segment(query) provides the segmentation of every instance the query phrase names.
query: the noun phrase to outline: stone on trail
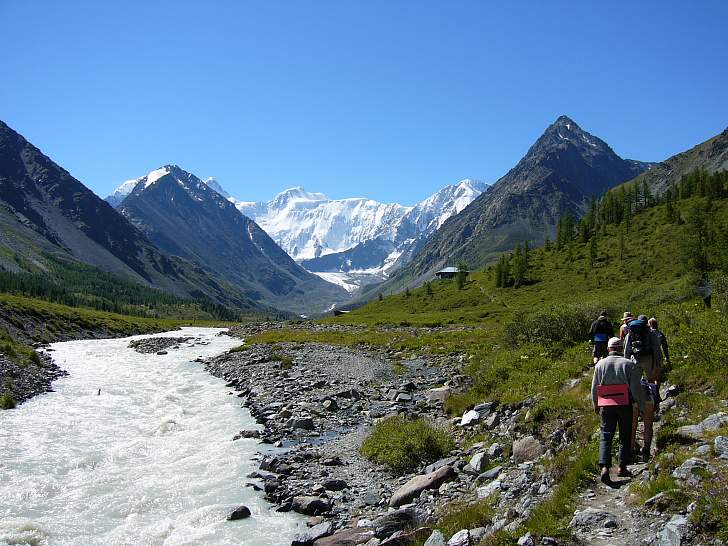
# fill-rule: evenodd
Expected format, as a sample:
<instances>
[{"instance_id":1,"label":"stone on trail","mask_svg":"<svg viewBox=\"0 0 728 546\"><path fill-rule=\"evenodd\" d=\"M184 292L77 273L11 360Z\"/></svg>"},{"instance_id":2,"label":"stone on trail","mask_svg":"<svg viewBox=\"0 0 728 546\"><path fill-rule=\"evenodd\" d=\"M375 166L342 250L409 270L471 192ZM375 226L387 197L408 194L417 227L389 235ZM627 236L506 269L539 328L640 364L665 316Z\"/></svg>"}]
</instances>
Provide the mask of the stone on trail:
<instances>
[{"instance_id":1,"label":"stone on trail","mask_svg":"<svg viewBox=\"0 0 728 546\"><path fill-rule=\"evenodd\" d=\"M512 449L513 459L516 464L533 461L539 458L545 451L544 447L534 436L527 436L514 442Z\"/></svg>"},{"instance_id":2,"label":"stone on trail","mask_svg":"<svg viewBox=\"0 0 728 546\"><path fill-rule=\"evenodd\" d=\"M503 467L499 465L484 472L479 475L475 480L479 482L489 481L494 479L500 474L503 469Z\"/></svg>"},{"instance_id":3,"label":"stone on trail","mask_svg":"<svg viewBox=\"0 0 728 546\"><path fill-rule=\"evenodd\" d=\"M227 518L228 521L233 521L247 518L251 516L251 511L247 506L241 505L228 515Z\"/></svg>"},{"instance_id":4,"label":"stone on trail","mask_svg":"<svg viewBox=\"0 0 728 546\"><path fill-rule=\"evenodd\" d=\"M445 538L441 531L436 530L432 532L429 538L425 541L424 546L446 546Z\"/></svg>"},{"instance_id":5,"label":"stone on trail","mask_svg":"<svg viewBox=\"0 0 728 546\"><path fill-rule=\"evenodd\" d=\"M347 488L348 485L347 482L341 479L332 479L326 481L322 484L323 488L330 491L340 491Z\"/></svg>"},{"instance_id":6,"label":"stone on trail","mask_svg":"<svg viewBox=\"0 0 728 546\"><path fill-rule=\"evenodd\" d=\"M496 493L500 495L501 485L501 481L495 480L483 487L481 487L476 490L478 499L485 499Z\"/></svg>"},{"instance_id":7,"label":"stone on trail","mask_svg":"<svg viewBox=\"0 0 728 546\"><path fill-rule=\"evenodd\" d=\"M438 489L444 483L453 480L456 476L455 470L450 466L446 465L428 474L415 476L394 492L390 501L391 507L398 507L411 501L418 497L422 491L429 489Z\"/></svg>"},{"instance_id":8,"label":"stone on trail","mask_svg":"<svg viewBox=\"0 0 728 546\"><path fill-rule=\"evenodd\" d=\"M447 543L447 546L470 546L470 533L466 528L454 534Z\"/></svg>"},{"instance_id":9,"label":"stone on trail","mask_svg":"<svg viewBox=\"0 0 728 546\"><path fill-rule=\"evenodd\" d=\"M296 534L290 546L312 546L316 540L331 535L333 531L333 525L330 521L325 521Z\"/></svg>"},{"instance_id":10,"label":"stone on trail","mask_svg":"<svg viewBox=\"0 0 728 546\"><path fill-rule=\"evenodd\" d=\"M571 528L589 531L604 528L616 528L618 524L617 518L612 514L608 512L591 508L587 508L582 511L576 511L569 525Z\"/></svg>"}]
</instances>

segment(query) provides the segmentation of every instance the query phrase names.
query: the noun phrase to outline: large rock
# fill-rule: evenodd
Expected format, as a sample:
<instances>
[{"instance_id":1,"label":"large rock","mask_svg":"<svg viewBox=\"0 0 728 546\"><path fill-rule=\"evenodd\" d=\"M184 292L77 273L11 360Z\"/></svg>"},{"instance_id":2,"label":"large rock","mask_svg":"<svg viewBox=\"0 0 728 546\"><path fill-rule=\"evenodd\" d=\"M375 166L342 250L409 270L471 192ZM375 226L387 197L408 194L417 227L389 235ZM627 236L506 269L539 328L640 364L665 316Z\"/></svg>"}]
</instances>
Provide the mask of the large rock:
<instances>
[{"instance_id":1,"label":"large rock","mask_svg":"<svg viewBox=\"0 0 728 546\"><path fill-rule=\"evenodd\" d=\"M481 487L476 490L477 496L480 499L485 499L496 493L500 494L502 484L500 480L495 480L483 487Z\"/></svg>"},{"instance_id":2,"label":"large rock","mask_svg":"<svg viewBox=\"0 0 728 546\"><path fill-rule=\"evenodd\" d=\"M434 402L438 401L443 402L450 396L451 391L449 387L444 386L442 387L434 388L429 390L424 393L428 401Z\"/></svg>"},{"instance_id":3,"label":"large rock","mask_svg":"<svg viewBox=\"0 0 728 546\"><path fill-rule=\"evenodd\" d=\"M475 410L470 410L465 412L462 417L460 423L461 426L470 426L475 424L479 422L481 418L480 413Z\"/></svg>"},{"instance_id":4,"label":"large rock","mask_svg":"<svg viewBox=\"0 0 728 546\"><path fill-rule=\"evenodd\" d=\"M528 436L518 440L513 443L512 453L514 461L517 464L537 460L545 451L544 447L534 436Z\"/></svg>"},{"instance_id":5,"label":"large rock","mask_svg":"<svg viewBox=\"0 0 728 546\"><path fill-rule=\"evenodd\" d=\"M424 546L446 546L445 536L438 530L432 532L429 538L425 541Z\"/></svg>"},{"instance_id":6,"label":"large rock","mask_svg":"<svg viewBox=\"0 0 728 546\"><path fill-rule=\"evenodd\" d=\"M454 534L447 543L448 546L470 546L470 533L466 528Z\"/></svg>"},{"instance_id":7,"label":"large rock","mask_svg":"<svg viewBox=\"0 0 728 546\"><path fill-rule=\"evenodd\" d=\"M682 546L684 538L688 529L688 520L686 516L676 515L669 521L668 521L658 535L657 546Z\"/></svg>"},{"instance_id":8,"label":"large rock","mask_svg":"<svg viewBox=\"0 0 728 546\"><path fill-rule=\"evenodd\" d=\"M292 505L292 510L302 514L311 516L320 515L327 512L332 508L329 502L318 497L308 496L299 496L293 498Z\"/></svg>"},{"instance_id":9,"label":"large rock","mask_svg":"<svg viewBox=\"0 0 728 546\"><path fill-rule=\"evenodd\" d=\"M243 519L245 519L251 516L251 511L247 506L241 505L228 515L227 520L232 521Z\"/></svg>"},{"instance_id":10,"label":"large rock","mask_svg":"<svg viewBox=\"0 0 728 546\"><path fill-rule=\"evenodd\" d=\"M724 436L717 436L714 441L714 450L719 459L728 459L728 437Z\"/></svg>"},{"instance_id":11,"label":"large rock","mask_svg":"<svg viewBox=\"0 0 728 546\"><path fill-rule=\"evenodd\" d=\"M381 542L381 546L410 546L413 544L419 544L421 541L430 536L432 530L429 528L423 527L421 528L415 529L408 531L401 530L396 532L386 539Z\"/></svg>"},{"instance_id":12,"label":"large rock","mask_svg":"<svg viewBox=\"0 0 728 546\"><path fill-rule=\"evenodd\" d=\"M479 475L484 469L487 462L487 456L485 452L477 452L470 460L469 465L469 470Z\"/></svg>"},{"instance_id":13,"label":"large rock","mask_svg":"<svg viewBox=\"0 0 728 546\"><path fill-rule=\"evenodd\" d=\"M377 538L383 538L388 537L398 531L404 530L415 526L417 522L416 516L413 510L398 510L381 515L373 520L371 527L373 527Z\"/></svg>"},{"instance_id":14,"label":"large rock","mask_svg":"<svg viewBox=\"0 0 728 546\"><path fill-rule=\"evenodd\" d=\"M725 425L728 425L728 413L721 412L709 416L699 424L681 426L677 430L677 434L685 439L694 440L698 440L704 437L706 432L715 431Z\"/></svg>"},{"instance_id":15,"label":"large rock","mask_svg":"<svg viewBox=\"0 0 728 546\"><path fill-rule=\"evenodd\" d=\"M312 546L316 540L331 535L333 531L333 523L325 521L296 534L290 546Z\"/></svg>"},{"instance_id":16,"label":"large rock","mask_svg":"<svg viewBox=\"0 0 728 546\"><path fill-rule=\"evenodd\" d=\"M374 538L374 531L370 529L360 528L347 528L339 531L330 536L318 539L314 542L314 546L356 546L367 543L370 539Z\"/></svg>"},{"instance_id":17,"label":"large rock","mask_svg":"<svg viewBox=\"0 0 728 546\"><path fill-rule=\"evenodd\" d=\"M677 479L687 481L690 485L695 485L701 481L706 473L711 475L715 473L715 469L704 460L699 458L694 457L687 460L673 471L672 476Z\"/></svg>"},{"instance_id":18,"label":"large rock","mask_svg":"<svg viewBox=\"0 0 728 546\"><path fill-rule=\"evenodd\" d=\"M452 480L457 476L455 471L451 466L446 465L428 474L415 476L394 492L390 501L390 506L397 507L410 502L419 496L422 491L430 489L438 489L444 483Z\"/></svg>"},{"instance_id":19,"label":"large rock","mask_svg":"<svg viewBox=\"0 0 728 546\"><path fill-rule=\"evenodd\" d=\"M573 528L584 531L588 531L605 528L616 528L618 524L617 518L612 514L608 512L591 508L587 508L582 511L576 511L569 525Z\"/></svg>"}]
</instances>

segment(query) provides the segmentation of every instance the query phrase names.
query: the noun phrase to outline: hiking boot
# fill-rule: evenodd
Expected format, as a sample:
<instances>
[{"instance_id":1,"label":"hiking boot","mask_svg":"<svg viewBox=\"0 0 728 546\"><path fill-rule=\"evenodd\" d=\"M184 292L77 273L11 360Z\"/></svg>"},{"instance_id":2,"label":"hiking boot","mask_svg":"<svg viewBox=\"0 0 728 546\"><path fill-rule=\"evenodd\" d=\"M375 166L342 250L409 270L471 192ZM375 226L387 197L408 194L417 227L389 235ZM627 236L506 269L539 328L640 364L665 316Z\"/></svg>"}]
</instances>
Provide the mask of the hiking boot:
<instances>
[{"instance_id":1,"label":"hiking boot","mask_svg":"<svg viewBox=\"0 0 728 546\"><path fill-rule=\"evenodd\" d=\"M613 484L612 480L611 480L609 472L602 472L600 476L600 481L604 484L611 487Z\"/></svg>"},{"instance_id":2,"label":"hiking boot","mask_svg":"<svg viewBox=\"0 0 728 546\"><path fill-rule=\"evenodd\" d=\"M624 467L620 467L617 474L619 478L620 477L630 478L634 477L633 475L626 466Z\"/></svg>"}]
</instances>

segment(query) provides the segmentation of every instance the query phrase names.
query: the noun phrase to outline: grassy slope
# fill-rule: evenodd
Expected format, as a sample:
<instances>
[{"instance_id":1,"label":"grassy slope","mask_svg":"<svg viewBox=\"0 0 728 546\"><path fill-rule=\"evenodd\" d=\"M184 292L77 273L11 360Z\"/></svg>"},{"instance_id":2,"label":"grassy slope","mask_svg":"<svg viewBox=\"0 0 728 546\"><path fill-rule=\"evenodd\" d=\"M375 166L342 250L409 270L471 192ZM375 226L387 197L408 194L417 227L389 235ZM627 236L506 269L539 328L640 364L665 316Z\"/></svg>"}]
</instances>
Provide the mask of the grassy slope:
<instances>
[{"instance_id":1,"label":"grassy slope","mask_svg":"<svg viewBox=\"0 0 728 546\"><path fill-rule=\"evenodd\" d=\"M504 403L517 403L531 396L538 400L526 420L518 424L521 430L546 436L556 427L566 428L578 447L574 452L561 454L552 464L562 470L560 483L551 499L535 512L527 526L538 535L564 535L575 505L574 491L591 478L596 460L596 447L592 438L598 422L587 400L591 361L585 329L601 308L608 308L613 318L625 310L661 318L661 328L669 335L674 357L668 379L687 388L678 400L685 409L684 422L694 422L718 409L718 397L728 397L728 385L720 364L728 357L728 341L721 341L725 318L713 311L704 311L692 292L693 280L680 257L687 226L664 223L665 206L658 206L636 214L630 226L609 226L597 239L597 260L589 267L589 245L576 243L560 251L539 249L531 253L530 285L519 288L496 288L492 271L475 272L461 291L453 281L433 281L430 294L426 287L375 301L344 316L323 321L359 326L355 332L337 331L309 332L284 329L255 336L248 342L305 341L322 341L352 345L384 345L401 350L467 354L466 372L473 380L472 389L449 398L445 407L455 415L481 401L497 399ZM660 440L663 450L679 452L682 448L670 435L676 425L676 413L666 415ZM728 220L728 199L714 202L713 214ZM564 390L564 382L570 378L582 378L573 389ZM556 331L557 340L544 339L537 334L541 331ZM472 521L458 521L460 528L484 523L475 516ZM623 258L619 257L620 229L625 241ZM489 514L485 507L466 511L473 514ZM451 510L443 519L450 527L453 514ZM681 202L680 208L690 207L690 202ZM584 317L573 326L575 315ZM432 327L416 329L409 326Z\"/></svg>"}]
</instances>

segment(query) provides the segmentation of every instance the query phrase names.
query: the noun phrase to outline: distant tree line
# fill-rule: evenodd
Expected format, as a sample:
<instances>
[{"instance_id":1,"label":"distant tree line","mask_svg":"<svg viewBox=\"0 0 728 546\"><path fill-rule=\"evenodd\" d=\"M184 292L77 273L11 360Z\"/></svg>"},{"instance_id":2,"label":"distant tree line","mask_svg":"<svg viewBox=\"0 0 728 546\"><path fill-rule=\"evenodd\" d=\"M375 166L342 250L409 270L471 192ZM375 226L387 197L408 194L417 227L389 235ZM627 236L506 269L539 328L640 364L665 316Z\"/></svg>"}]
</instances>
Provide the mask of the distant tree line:
<instances>
[{"instance_id":1,"label":"distant tree line","mask_svg":"<svg viewBox=\"0 0 728 546\"><path fill-rule=\"evenodd\" d=\"M556 227L556 238L553 243L547 237L543 249L548 252L554 248L571 253L571 243L576 242L588 245L588 267L592 269L598 257L597 237L606 234L607 226L619 226L617 234L618 258L624 260L626 234L629 220L636 212L665 203L664 223L687 225L687 235L682 244L682 258L691 270L706 278L709 271L718 270L728 273L728 219L715 217L711 212L712 204L711 199L728 198L728 170L710 174L704 169L697 169L685 175L676 183L670 185L662 195L656 197L645 180L626 184L608 191L600 198L591 200L584 216L577 220L573 212L567 211L558 219ZM529 247L527 241L510 253L502 255L494 267L495 287L519 287L528 281L529 259ZM694 197L702 198L692 204L681 214L676 202Z\"/></svg>"},{"instance_id":2,"label":"distant tree line","mask_svg":"<svg viewBox=\"0 0 728 546\"><path fill-rule=\"evenodd\" d=\"M219 320L238 320L242 317L240 312L213 302L203 296L196 299L183 298L121 278L117 276L77 262L61 261L51 256L46 256L46 264L48 271L42 273L34 272L11 272L0 268L0 292L26 296L74 307L85 307L97 310L136 316L157 318L161 317L198 315L203 313ZM22 265L23 260L16 255L16 261Z\"/></svg>"}]
</instances>

